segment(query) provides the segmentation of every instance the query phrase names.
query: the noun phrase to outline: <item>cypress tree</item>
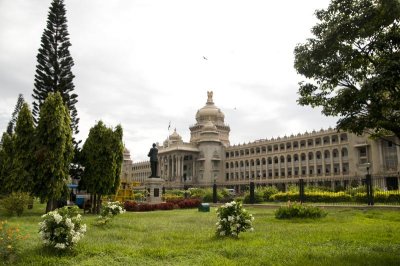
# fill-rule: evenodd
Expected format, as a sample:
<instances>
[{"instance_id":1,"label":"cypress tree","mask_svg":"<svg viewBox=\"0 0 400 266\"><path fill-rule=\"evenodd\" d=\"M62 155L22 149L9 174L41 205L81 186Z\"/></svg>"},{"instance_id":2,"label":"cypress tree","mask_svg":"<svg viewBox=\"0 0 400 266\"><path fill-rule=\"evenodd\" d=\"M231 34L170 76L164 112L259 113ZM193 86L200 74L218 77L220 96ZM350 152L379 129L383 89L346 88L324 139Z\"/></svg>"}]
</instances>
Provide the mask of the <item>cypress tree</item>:
<instances>
[{"instance_id":1,"label":"cypress tree","mask_svg":"<svg viewBox=\"0 0 400 266\"><path fill-rule=\"evenodd\" d=\"M74 89L73 80L74 76L71 70L74 63L69 51L71 44L68 36L66 12L63 0L53 0L50 7L46 27L41 38L41 45L37 57L37 64L33 92L32 96L35 99L33 103L33 114L36 122L38 121L41 107L50 92L59 92L68 108L71 119L71 126L73 133L77 134L79 119L77 116L77 111L75 105L77 102L77 95L73 93Z\"/></svg>"},{"instance_id":2,"label":"cypress tree","mask_svg":"<svg viewBox=\"0 0 400 266\"><path fill-rule=\"evenodd\" d=\"M24 104L24 99L22 94L19 94L15 108L13 114L12 112L12 117L9 123L8 124L7 128L7 132L10 136L13 134L15 123L16 125L17 117L21 109L23 104Z\"/></svg>"},{"instance_id":3,"label":"cypress tree","mask_svg":"<svg viewBox=\"0 0 400 266\"><path fill-rule=\"evenodd\" d=\"M14 137L9 135L7 132L4 132L2 136L1 142L0 153L0 190L1 194L8 194L12 192L12 181L11 176L13 169L14 147Z\"/></svg>"},{"instance_id":4,"label":"cypress tree","mask_svg":"<svg viewBox=\"0 0 400 266\"><path fill-rule=\"evenodd\" d=\"M55 209L54 201L60 198L69 175L69 168L73 155L72 131L70 125L70 119L68 111L63 102L61 95L58 91L57 93L50 93L48 97L43 104L40 110L40 117L36 131L36 138L35 156L37 164L35 178L36 176L34 192L36 196L48 201L46 212L50 211Z\"/></svg>"},{"instance_id":5,"label":"cypress tree","mask_svg":"<svg viewBox=\"0 0 400 266\"><path fill-rule=\"evenodd\" d=\"M33 188L34 172L34 158L33 154L34 150L34 137L35 131L33 119L30 109L27 103L24 103L18 115L18 118L16 124L14 137L14 150L13 167L13 171L11 175L12 183L12 192L24 192L31 193Z\"/></svg>"}]
</instances>

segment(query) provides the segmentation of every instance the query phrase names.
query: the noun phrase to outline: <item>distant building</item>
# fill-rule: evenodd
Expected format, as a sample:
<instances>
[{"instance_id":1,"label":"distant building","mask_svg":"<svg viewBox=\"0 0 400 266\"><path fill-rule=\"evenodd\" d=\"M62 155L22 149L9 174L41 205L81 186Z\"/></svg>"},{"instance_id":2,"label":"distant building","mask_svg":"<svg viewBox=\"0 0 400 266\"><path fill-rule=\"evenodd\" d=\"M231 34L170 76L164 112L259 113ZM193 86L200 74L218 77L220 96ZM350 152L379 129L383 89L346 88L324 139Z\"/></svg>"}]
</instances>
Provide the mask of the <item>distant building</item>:
<instances>
[{"instance_id":1,"label":"distant building","mask_svg":"<svg viewBox=\"0 0 400 266\"><path fill-rule=\"evenodd\" d=\"M372 140L365 135L361 136L345 132L339 132L333 129L329 129L282 137L252 141L247 144L231 146L229 140L230 127L224 121L225 116L219 108L214 105L212 92L208 92L207 104L196 113L196 123L189 127L191 133L190 142L184 142L176 130L159 147L159 176L165 180L167 187L181 188L185 186L194 187L201 187L210 186L214 183L239 190L241 186L246 185L252 180L257 184L268 185L272 184L283 187L302 178L309 183L328 181L331 186L345 186L354 181L359 182L365 177L367 170L375 177L382 177L375 180L375 185L390 189L398 189L399 185L400 159L400 147L393 143L400 143L396 137L389 137L384 140ZM123 170L122 176L129 176L132 181L143 182L151 173L149 161L133 163L124 160L128 165Z\"/></svg>"}]
</instances>

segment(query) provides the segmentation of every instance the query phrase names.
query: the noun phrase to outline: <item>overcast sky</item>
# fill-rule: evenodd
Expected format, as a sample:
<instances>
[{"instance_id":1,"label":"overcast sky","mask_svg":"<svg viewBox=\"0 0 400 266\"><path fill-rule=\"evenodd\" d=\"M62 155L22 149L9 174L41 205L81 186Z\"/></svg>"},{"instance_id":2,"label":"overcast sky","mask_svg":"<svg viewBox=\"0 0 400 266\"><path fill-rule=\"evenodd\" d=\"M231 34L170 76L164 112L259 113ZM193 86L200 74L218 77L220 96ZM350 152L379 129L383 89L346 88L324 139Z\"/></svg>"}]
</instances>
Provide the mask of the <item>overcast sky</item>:
<instances>
[{"instance_id":1,"label":"overcast sky","mask_svg":"<svg viewBox=\"0 0 400 266\"><path fill-rule=\"evenodd\" d=\"M289 0L283 1L257 0L137 0L65 0L71 45L70 51L75 63L73 68L75 89L79 101L77 107L80 124L79 139L85 140L91 127L100 119L110 126L121 124L124 130L124 142L134 161L147 160L147 153L154 141L162 144L174 127L186 142L190 140L189 126L195 124L195 113L206 104L208 90L214 91L214 103L225 113L225 121L231 128L230 139L231 145L246 143L254 140L301 133L335 126L336 119L324 117L319 110L296 105L298 82L303 79L293 68L293 52L295 45L311 37L310 29L317 22L313 11L328 7L329 0ZM45 25L51 0L0 0L0 132L5 131L20 92L31 105L37 52ZM171 120L171 131L167 131Z\"/></svg>"}]
</instances>

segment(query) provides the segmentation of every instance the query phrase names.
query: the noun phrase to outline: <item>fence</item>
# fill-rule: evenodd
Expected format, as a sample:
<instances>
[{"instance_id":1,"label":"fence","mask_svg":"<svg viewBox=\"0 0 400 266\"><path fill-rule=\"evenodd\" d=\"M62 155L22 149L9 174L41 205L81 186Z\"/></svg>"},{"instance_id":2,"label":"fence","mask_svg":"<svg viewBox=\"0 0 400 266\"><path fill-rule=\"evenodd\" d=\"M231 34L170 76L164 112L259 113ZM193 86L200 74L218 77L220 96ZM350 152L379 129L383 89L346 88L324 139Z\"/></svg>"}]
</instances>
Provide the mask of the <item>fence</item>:
<instances>
[{"instance_id":1,"label":"fence","mask_svg":"<svg viewBox=\"0 0 400 266\"><path fill-rule=\"evenodd\" d=\"M364 179L342 180L312 179L300 179L293 183L277 186L281 191L270 196L269 200L277 202L296 201L309 203L328 204L363 205L400 205L400 191L397 184L388 188L382 185L387 183L384 177L377 177L375 178L368 174ZM250 198L250 202L254 202L254 198Z\"/></svg>"}]
</instances>

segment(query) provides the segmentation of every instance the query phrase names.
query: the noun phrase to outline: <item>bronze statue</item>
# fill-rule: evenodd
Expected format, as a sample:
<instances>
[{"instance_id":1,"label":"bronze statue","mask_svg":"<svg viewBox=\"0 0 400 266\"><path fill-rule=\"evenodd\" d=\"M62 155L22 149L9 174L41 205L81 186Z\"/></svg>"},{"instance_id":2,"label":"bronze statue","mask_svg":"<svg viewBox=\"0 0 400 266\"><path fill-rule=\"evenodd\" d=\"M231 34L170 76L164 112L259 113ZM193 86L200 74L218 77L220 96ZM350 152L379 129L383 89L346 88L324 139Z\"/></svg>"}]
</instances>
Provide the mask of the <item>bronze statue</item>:
<instances>
[{"instance_id":1,"label":"bronze statue","mask_svg":"<svg viewBox=\"0 0 400 266\"><path fill-rule=\"evenodd\" d=\"M151 176L149 177L157 177L157 173L158 159L158 150L155 143L153 143L152 147L149 152L148 155L149 158L150 156L151 172Z\"/></svg>"}]
</instances>

